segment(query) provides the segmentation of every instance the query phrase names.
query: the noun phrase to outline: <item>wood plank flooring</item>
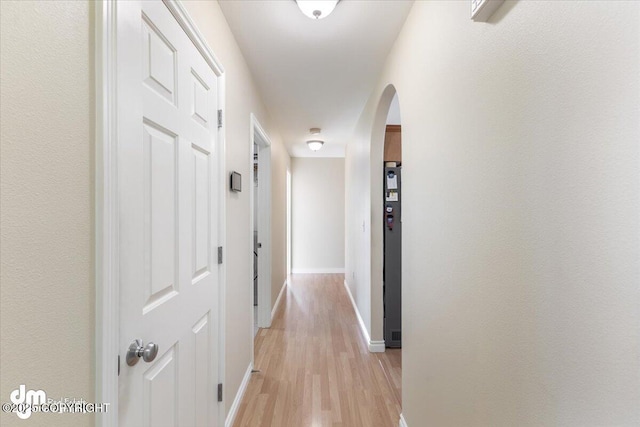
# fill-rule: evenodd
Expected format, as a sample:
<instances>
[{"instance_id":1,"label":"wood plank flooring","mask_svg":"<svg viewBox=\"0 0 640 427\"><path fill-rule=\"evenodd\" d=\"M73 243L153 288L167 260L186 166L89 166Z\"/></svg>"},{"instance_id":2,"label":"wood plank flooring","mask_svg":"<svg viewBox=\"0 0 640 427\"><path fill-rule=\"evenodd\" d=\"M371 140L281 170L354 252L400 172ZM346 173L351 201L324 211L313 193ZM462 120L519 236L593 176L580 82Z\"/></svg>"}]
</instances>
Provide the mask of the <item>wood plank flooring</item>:
<instances>
[{"instance_id":1,"label":"wood plank flooring","mask_svg":"<svg viewBox=\"0 0 640 427\"><path fill-rule=\"evenodd\" d=\"M398 348L387 348L384 353L376 353L386 377L390 385L397 402L401 407L401 403L402 369L401 361L402 349Z\"/></svg>"},{"instance_id":2,"label":"wood plank flooring","mask_svg":"<svg viewBox=\"0 0 640 427\"><path fill-rule=\"evenodd\" d=\"M270 329L261 329L256 337L255 369L262 371L253 374L238 412L234 426L269 427L398 427L400 409L400 359L398 350L393 350L391 354L376 355L369 352L360 332L358 322L343 284L344 276L340 274L292 275L292 277Z\"/></svg>"}]
</instances>

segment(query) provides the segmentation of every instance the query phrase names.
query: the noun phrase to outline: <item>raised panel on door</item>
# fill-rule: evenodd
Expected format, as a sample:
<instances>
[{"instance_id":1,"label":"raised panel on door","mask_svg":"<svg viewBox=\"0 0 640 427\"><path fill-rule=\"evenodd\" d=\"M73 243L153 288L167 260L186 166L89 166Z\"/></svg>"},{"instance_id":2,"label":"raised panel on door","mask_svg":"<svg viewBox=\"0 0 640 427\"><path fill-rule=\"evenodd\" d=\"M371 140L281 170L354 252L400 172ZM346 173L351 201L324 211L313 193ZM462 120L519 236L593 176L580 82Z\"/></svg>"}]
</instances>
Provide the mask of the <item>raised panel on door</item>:
<instances>
[{"instance_id":1,"label":"raised panel on door","mask_svg":"<svg viewBox=\"0 0 640 427\"><path fill-rule=\"evenodd\" d=\"M210 424L210 416L211 410L210 405L213 400L211 383L209 380L212 368L211 363L211 342L210 317L211 313L207 312L205 316L200 319L192 329L194 345L192 363L195 379L195 396L194 417L196 426L205 426Z\"/></svg>"},{"instance_id":2,"label":"raised panel on door","mask_svg":"<svg viewBox=\"0 0 640 427\"><path fill-rule=\"evenodd\" d=\"M192 225L193 233L192 237L193 241L193 282L194 284L209 274L210 270L211 252L211 229L210 231L211 217L210 209L211 195L210 153L196 145L192 145L192 151L193 161L192 165L193 171L193 220Z\"/></svg>"},{"instance_id":3,"label":"raised panel on door","mask_svg":"<svg viewBox=\"0 0 640 427\"><path fill-rule=\"evenodd\" d=\"M210 153L215 153L215 139L217 127L217 110L215 107L215 102L217 95L217 81L215 76L208 65L201 56L192 55L188 59L188 72L190 80L187 86L186 93L182 94L181 101L186 113L190 118L186 127L189 137L192 142Z\"/></svg>"},{"instance_id":4,"label":"raised panel on door","mask_svg":"<svg viewBox=\"0 0 640 427\"><path fill-rule=\"evenodd\" d=\"M142 16L142 48L143 56L142 60L143 70L143 83L153 90L159 95L174 105L177 99L176 95L177 79L177 50L169 40L149 17L143 13Z\"/></svg>"},{"instance_id":5,"label":"raised panel on door","mask_svg":"<svg viewBox=\"0 0 640 427\"><path fill-rule=\"evenodd\" d=\"M178 148L178 137L155 123L145 121L143 126L144 182L145 264L146 278L144 315L178 294L179 285L178 274L178 252L177 248L178 218L177 176Z\"/></svg>"},{"instance_id":6,"label":"raised panel on door","mask_svg":"<svg viewBox=\"0 0 640 427\"><path fill-rule=\"evenodd\" d=\"M205 127L208 127L211 119L212 112L210 107L210 96L208 96L211 89L197 71L192 68L191 71L192 95L191 112L191 116L196 122Z\"/></svg>"},{"instance_id":7,"label":"raised panel on door","mask_svg":"<svg viewBox=\"0 0 640 427\"><path fill-rule=\"evenodd\" d=\"M178 412L179 399L178 388L178 381L179 381L177 360L178 354L177 346L175 345L159 357L157 361L147 369L143 376L144 380L143 411L143 427L174 427L179 425Z\"/></svg>"}]
</instances>

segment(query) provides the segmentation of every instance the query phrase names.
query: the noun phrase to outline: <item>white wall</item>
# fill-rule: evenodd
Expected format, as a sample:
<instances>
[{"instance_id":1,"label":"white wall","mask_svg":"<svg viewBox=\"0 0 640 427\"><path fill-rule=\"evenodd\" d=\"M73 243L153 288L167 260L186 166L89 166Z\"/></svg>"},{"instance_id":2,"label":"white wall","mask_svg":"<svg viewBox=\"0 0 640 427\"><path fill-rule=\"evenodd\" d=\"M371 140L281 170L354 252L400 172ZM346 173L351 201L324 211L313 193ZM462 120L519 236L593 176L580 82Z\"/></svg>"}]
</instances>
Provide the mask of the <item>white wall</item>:
<instances>
[{"instance_id":1,"label":"white wall","mask_svg":"<svg viewBox=\"0 0 640 427\"><path fill-rule=\"evenodd\" d=\"M386 124L395 125L401 125L401 115L399 101L397 94L393 98L390 105L386 121Z\"/></svg>"},{"instance_id":2,"label":"white wall","mask_svg":"<svg viewBox=\"0 0 640 427\"><path fill-rule=\"evenodd\" d=\"M19 2L1 1L0 6L1 119L0 260L0 352L1 370L0 401L9 402L9 393L23 383L30 389L43 389L51 398L74 397L94 402L94 332L93 145L94 131L93 6L88 2ZM54 423L70 426L92 425L92 416L33 414L27 422L3 411L0 417L0 425L50 426Z\"/></svg>"},{"instance_id":3,"label":"white wall","mask_svg":"<svg viewBox=\"0 0 640 427\"><path fill-rule=\"evenodd\" d=\"M1 401L8 401L9 393L20 384L43 389L52 397L73 397L93 401L95 384L94 365L95 292L94 271L94 114L94 32L94 2L80 1L1 1L1 64L2 68L1 127L1 282ZM286 173L290 160L261 100L248 68L217 2L188 1L183 3L226 70L226 168L242 173L244 185L242 193L227 193L226 304L226 353L225 404L228 411L252 356L252 257L249 195L251 190L250 147L250 113L254 113L272 140L272 280L276 295L286 277ZM89 415L57 415L56 420L65 425L93 425L93 417ZM28 425L51 425L52 417L32 415ZM18 419L13 415L2 413L0 425L16 425Z\"/></svg>"},{"instance_id":4,"label":"white wall","mask_svg":"<svg viewBox=\"0 0 640 427\"><path fill-rule=\"evenodd\" d=\"M344 272L345 211L344 158L292 158L292 273L309 273Z\"/></svg>"},{"instance_id":5,"label":"white wall","mask_svg":"<svg viewBox=\"0 0 640 427\"><path fill-rule=\"evenodd\" d=\"M287 278L287 264L286 260L287 248L287 193L286 189L287 171L289 171L291 166L291 159L275 127L273 125L267 130L272 139L271 152L271 191L272 195L271 230L271 244L272 258L271 275L272 307L274 306L280 291Z\"/></svg>"},{"instance_id":6,"label":"white wall","mask_svg":"<svg viewBox=\"0 0 640 427\"><path fill-rule=\"evenodd\" d=\"M372 239L371 190L371 140L378 141L379 101L390 104L394 85L399 94L403 133L403 410L408 426L514 425L525 426L640 426L640 171L640 2L541 2L506 2L488 24L469 21L469 2L418 2L414 5L347 149L347 279L369 331L376 316L371 275L378 258L370 258L377 245Z\"/></svg>"}]
</instances>

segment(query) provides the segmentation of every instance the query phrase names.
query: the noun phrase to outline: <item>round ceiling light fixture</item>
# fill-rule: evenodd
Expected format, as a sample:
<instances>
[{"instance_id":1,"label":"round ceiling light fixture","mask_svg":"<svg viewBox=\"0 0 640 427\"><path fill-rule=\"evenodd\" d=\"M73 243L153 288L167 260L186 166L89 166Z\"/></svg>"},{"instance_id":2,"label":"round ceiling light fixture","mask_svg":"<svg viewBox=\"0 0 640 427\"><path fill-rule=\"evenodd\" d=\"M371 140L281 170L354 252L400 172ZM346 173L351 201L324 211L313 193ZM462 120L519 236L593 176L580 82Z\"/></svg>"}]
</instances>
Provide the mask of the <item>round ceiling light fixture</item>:
<instances>
[{"instance_id":1,"label":"round ceiling light fixture","mask_svg":"<svg viewBox=\"0 0 640 427\"><path fill-rule=\"evenodd\" d=\"M320 140L309 140L306 142L309 148L313 151L317 151L321 149L324 143L324 141Z\"/></svg>"},{"instance_id":2,"label":"round ceiling light fixture","mask_svg":"<svg viewBox=\"0 0 640 427\"><path fill-rule=\"evenodd\" d=\"M321 19L326 17L333 11L337 4L339 0L295 0L298 6L303 13L307 16L312 19Z\"/></svg>"},{"instance_id":3,"label":"round ceiling light fixture","mask_svg":"<svg viewBox=\"0 0 640 427\"><path fill-rule=\"evenodd\" d=\"M314 139L306 141L307 144L309 148L313 151L317 151L321 149L324 143L324 141L319 139L317 139L321 132L320 128L313 127L315 128L310 128L309 131L311 135L316 136L316 139Z\"/></svg>"}]
</instances>

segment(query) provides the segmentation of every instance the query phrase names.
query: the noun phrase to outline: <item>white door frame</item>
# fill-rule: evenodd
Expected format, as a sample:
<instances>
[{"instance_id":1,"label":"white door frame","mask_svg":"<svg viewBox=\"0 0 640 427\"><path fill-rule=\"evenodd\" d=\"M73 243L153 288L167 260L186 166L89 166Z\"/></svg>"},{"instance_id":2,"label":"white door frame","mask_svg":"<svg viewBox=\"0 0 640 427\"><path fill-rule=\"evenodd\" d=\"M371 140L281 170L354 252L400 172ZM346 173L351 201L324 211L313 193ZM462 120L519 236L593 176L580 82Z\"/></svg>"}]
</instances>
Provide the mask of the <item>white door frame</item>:
<instances>
[{"instance_id":1,"label":"white door frame","mask_svg":"<svg viewBox=\"0 0 640 427\"><path fill-rule=\"evenodd\" d=\"M262 247L258 249L258 305L257 326L263 328L271 327L271 201L271 140L253 113L250 116L250 134L249 147L251 171L253 171L253 164L254 142L258 147L258 240ZM251 186L250 197L250 246L251 250L249 259L253 260L254 202L255 204L253 188ZM253 317L253 292L251 292L251 311ZM255 318L251 325L251 336L253 337ZM250 287L253 289L253 275Z\"/></svg>"},{"instance_id":2,"label":"white door frame","mask_svg":"<svg viewBox=\"0 0 640 427\"><path fill-rule=\"evenodd\" d=\"M118 427L118 358L122 349L118 348L119 336L119 283L118 254L119 244L117 139L117 52L117 0L104 0L96 4L96 69L96 104L95 247L95 280L96 284L95 349L96 402L110 403L108 413L96 413L95 423L99 427ZM225 73L220 61L216 58L205 39L188 14L180 0L162 0L180 25L218 77L218 108L224 111L225 104ZM225 130L224 121L218 131L218 141L216 150L219 188L217 192L219 216L218 225L219 244L226 248L226 215ZM224 357L225 325L226 262L219 269L218 347L219 351L218 378L221 383L224 378L225 361ZM225 419L225 411L220 409L218 424L223 427Z\"/></svg>"}]
</instances>

